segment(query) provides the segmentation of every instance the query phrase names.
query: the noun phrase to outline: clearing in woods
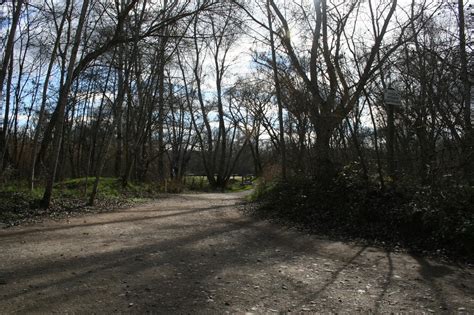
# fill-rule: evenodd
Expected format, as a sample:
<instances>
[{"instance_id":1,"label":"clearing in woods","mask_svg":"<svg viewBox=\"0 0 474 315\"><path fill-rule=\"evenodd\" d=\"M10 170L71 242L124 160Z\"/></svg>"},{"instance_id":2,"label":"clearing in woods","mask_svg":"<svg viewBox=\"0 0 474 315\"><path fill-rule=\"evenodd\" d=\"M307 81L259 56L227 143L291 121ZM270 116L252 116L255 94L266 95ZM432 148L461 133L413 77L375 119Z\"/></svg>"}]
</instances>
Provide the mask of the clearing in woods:
<instances>
[{"instance_id":1,"label":"clearing in woods","mask_svg":"<svg viewBox=\"0 0 474 315\"><path fill-rule=\"evenodd\" d=\"M256 221L242 213L238 206L245 193L209 194L172 195L155 202L125 210L74 218L0 230L0 309L2 313L53 312L143 312L148 311L164 313L225 312L255 312L348 311L397 312L410 310L440 313L474 311L474 280L472 267L446 264L404 253L387 252L382 249L326 240L266 222Z\"/></svg>"}]
</instances>

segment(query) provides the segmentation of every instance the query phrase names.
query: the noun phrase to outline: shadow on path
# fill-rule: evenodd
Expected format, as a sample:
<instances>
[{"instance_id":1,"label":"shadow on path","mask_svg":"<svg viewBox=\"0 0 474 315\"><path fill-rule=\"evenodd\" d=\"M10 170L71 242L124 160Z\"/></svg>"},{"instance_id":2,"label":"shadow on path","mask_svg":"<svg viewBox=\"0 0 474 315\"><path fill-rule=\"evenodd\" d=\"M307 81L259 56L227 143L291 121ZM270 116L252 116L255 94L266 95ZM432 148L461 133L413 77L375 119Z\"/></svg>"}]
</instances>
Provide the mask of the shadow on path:
<instances>
[{"instance_id":1,"label":"shadow on path","mask_svg":"<svg viewBox=\"0 0 474 315\"><path fill-rule=\"evenodd\" d=\"M316 239L295 231L288 230L263 222L259 222L238 214L234 204L224 204L213 196L199 196L200 200L215 200L216 205L205 206L188 196L182 208L140 209L125 211L116 219L93 217L96 222L19 230L0 234L0 240L9 240L9 252L18 254L13 258L20 263L1 264L0 277L7 285L0 285L0 309L6 312L94 312L100 313L121 312L194 313L199 312L244 312L253 305L263 305L261 310L283 309L289 301L295 303L297 312L307 301L317 301L329 290L336 289L334 285L343 272L353 265L360 266L359 275L382 279L373 296L364 295L367 304L377 312L385 312L383 303L391 286L396 262L391 253L378 250L371 254L363 247L353 246ZM440 305L447 309L449 305L436 279L452 274L451 267L434 265L422 258L414 257L419 265L419 274L433 290ZM314 276L314 282L302 282L300 276L312 272L310 259L315 257L332 265L330 272ZM37 249L21 258L21 242L16 249L14 241L30 235ZM100 230L97 235L75 239L70 236L86 231L90 227L103 226L113 224L123 229ZM387 269L383 271L370 269L374 261L378 263L386 259ZM278 270L283 264L303 271L284 274ZM119 238L121 230L129 228L132 223L136 225L124 241ZM57 255L52 255L50 246L58 246ZM48 256L41 256L42 247L49 250ZM9 258L2 255L0 242L0 263ZM61 235L54 232L78 229ZM64 254L71 244L75 245L74 249ZM143 211L151 213L156 215L144 216ZM282 290L281 283L288 283L287 287ZM339 310L350 306L341 304ZM369 256L374 259L365 261Z\"/></svg>"},{"instance_id":2,"label":"shadow on path","mask_svg":"<svg viewBox=\"0 0 474 315\"><path fill-rule=\"evenodd\" d=\"M107 220L95 222L72 224L65 225L62 221L58 226L42 228L25 228L15 231L0 231L0 239L15 236L46 232L72 229L77 228L97 226L101 226L109 224L115 224L137 222L155 220L160 220L172 217L183 216L203 212L212 211L224 208L229 208L229 205L221 205L184 211L163 209L147 210L139 210L127 212L114 212L114 214L126 213L131 215L123 219L115 220ZM134 214L143 212L148 213L155 213L158 215L140 216L135 216ZM176 213L159 215L162 212L168 212L172 211Z\"/></svg>"}]
</instances>

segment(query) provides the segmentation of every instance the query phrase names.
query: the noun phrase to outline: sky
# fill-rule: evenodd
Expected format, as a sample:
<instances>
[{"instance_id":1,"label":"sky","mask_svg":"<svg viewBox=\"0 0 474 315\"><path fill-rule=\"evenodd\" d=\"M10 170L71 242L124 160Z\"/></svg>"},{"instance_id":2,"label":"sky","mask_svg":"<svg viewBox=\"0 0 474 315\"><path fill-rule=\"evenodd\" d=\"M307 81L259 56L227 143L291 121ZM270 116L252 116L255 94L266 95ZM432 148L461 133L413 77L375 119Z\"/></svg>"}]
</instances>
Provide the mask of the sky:
<instances>
[{"instance_id":1,"label":"sky","mask_svg":"<svg viewBox=\"0 0 474 315\"><path fill-rule=\"evenodd\" d=\"M228 86L233 84L239 76L244 76L255 70L255 65L252 61L252 50L269 50L260 42L267 36L267 32L253 23L249 26L248 31L239 38L238 41L231 50L229 56L229 60L232 65L229 69L224 84ZM306 47L308 42L305 43L304 38L307 33L302 27L301 20L296 20L290 23L292 37L291 39L296 47L302 48ZM211 96L214 94L215 88L214 80L210 77L206 80L205 87L205 94ZM312 0L281 0L280 3L283 4L295 3L301 5L307 5L312 6ZM266 22L266 16L256 8L253 12L257 18L262 20L262 22ZM8 14L6 5L0 5L0 16L5 13ZM358 32L358 36L363 35L363 30L360 25L368 26L363 22L359 22ZM205 66L208 70L212 69L212 60L207 60ZM411 2L407 0L402 0L398 2L404 6ZM0 35L7 31L5 26L0 31ZM348 1L335 1L342 5ZM471 3L466 0L466 7ZM378 1L373 1L373 3L378 3ZM285 11L284 14L290 14Z\"/></svg>"}]
</instances>

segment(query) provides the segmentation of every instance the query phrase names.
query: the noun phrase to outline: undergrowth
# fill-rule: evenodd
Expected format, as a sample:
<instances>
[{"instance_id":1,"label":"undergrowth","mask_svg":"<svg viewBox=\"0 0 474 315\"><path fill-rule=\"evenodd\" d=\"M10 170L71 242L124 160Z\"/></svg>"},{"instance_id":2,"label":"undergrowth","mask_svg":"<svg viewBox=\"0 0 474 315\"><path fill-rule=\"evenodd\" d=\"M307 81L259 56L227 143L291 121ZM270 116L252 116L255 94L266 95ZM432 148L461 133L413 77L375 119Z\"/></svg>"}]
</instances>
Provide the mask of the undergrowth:
<instances>
[{"instance_id":1,"label":"undergrowth","mask_svg":"<svg viewBox=\"0 0 474 315\"><path fill-rule=\"evenodd\" d=\"M186 191L190 191L209 192L216 191L209 184L208 179L204 176L185 176L184 181L180 184L180 188L179 192ZM224 190L226 192L237 192L242 191L249 190L254 188L253 184L242 183L242 176L236 176L233 178L229 179L226 186Z\"/></svg>"},{"instance_id":2,"label":"undergrowth","mask_svg":"<svg viewBox=\"0 0 474 315\"><path fill-rule=\"evenodd\" d=\"M69 179L56 183L54 187L51 205L48 209L41 209L40 202L45 188L40 187L30 190L26 182L13 182L0 188L0 225L8 226L21 224L26 221L39 221L44 217L58 218L88 212L99 212L108 211L142 202L158 196L163 192L172 193L178 193L189 190L200 191L211 191L206 178L197 176L190 176L183 181L170 179L160 186L152 183L138 183L130 182L124 187L120 178L104 177L100 178L96 200L94 206L88 206L87 202L93 188L94 178L81 178ZM251 189L253 185L241 185L241 181L237 178L229 181L226 191L234 192Z\"/></svg>"},{"instance_id":3,"label":"undergrowth","mask_svg":"<svg viewBox=\"0 0 474 315\"><path fill-rule=\"evenodd\" d=\"M436 187L404 186L382 190L375 185L341 174L335 181L328 185L323 186L311 180L296 178L291 179L286 182L260 183L253 194L253 199L258 201L255 211L257 215L301 227L315 233L320 234L369 240L389 246L400 246L417 251L435 251L451 256L456 256L472 260L474 256L474 196L472 187L452 185L445 187Z\"/></svg>"},{"instance_id":4,"label":"undergrowth","mask_svg":"<svg viewBox=\"0 0 474 315\"><path fill-rule=\"evenodd\" d=\"M53 194L51 205L47 210L40 207L40 202L44 189L40 187L30 190L25 183L19 182L11 183L10 185L1 187L0 192L0 223L9 226L19 224L26 221L39 221L44 217L48 217L57 218L71 216L86 212L101 212L108 211L142 202L152 198L156 197L159 191L157 187L146 183L128 183L124 188L120 179L105 177L100 179L96 199L94 206L87 206L88 197L92 190L94 178L83 178L69 179L55 184Z\"/></svg>"}]
</instances>

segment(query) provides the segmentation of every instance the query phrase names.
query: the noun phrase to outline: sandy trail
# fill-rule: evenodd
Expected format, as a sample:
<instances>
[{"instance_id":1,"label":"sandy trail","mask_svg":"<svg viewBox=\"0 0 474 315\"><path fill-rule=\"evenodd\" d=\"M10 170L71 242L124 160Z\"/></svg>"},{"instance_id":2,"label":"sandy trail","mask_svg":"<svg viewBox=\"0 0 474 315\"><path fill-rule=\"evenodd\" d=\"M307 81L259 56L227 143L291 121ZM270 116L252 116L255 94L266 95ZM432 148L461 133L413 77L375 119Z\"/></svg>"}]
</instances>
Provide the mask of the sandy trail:
<instances>
[{"instance_id":1,"label":"sandy trail","mask_svg":"<svg viewBox=\"0 0 474 315\"><path fill-rule=\"evenodd\" d=\"M472 268L444 264L427 259L402 253L390 253L379 249L325 240L247 217L238 208L244 193L228 194L192 194L175 195L141 206L109 213L89 215L56 222L50 221L33 225L0 230L0 313L63 312L109 313L114 311L140 313L147 311L163 313L229 312L233 313L296 312L314 311L353 312L359 310L377 312L419 311L441 313L474 312L474 277Z\"/></svg>"}]
</instances>

